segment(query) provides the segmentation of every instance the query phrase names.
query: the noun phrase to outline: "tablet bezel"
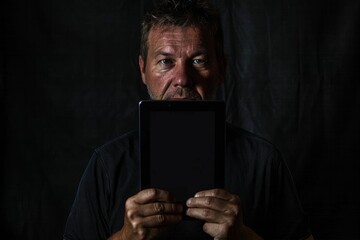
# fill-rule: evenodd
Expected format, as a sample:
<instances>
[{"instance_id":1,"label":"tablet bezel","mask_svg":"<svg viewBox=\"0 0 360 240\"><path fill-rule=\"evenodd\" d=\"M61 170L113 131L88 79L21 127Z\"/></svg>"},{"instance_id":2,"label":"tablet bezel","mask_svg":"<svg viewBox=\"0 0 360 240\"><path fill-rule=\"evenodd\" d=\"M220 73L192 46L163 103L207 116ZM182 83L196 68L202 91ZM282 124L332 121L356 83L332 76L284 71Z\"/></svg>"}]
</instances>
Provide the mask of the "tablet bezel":
<instances>
[{"instance_id":1,"label":"tablet bezel","mask_svg":"<svg viewBox=\"0 0 360 240\"><path fill-rule=\"evenodd\" d=\"M214 188L223 188L224 184L224 167L225 145L225 103L221 101L168 101L152 100L139 101L139 143L140 165L140 185L141 189L144 189L157 186L150 186L150 151L149 147L150 135L149 137L150 127L150 116L153 111L209 111L214 112L215 130L215 146L214 169L215 173L214 180Z\"/></svg>"}]
</instances>

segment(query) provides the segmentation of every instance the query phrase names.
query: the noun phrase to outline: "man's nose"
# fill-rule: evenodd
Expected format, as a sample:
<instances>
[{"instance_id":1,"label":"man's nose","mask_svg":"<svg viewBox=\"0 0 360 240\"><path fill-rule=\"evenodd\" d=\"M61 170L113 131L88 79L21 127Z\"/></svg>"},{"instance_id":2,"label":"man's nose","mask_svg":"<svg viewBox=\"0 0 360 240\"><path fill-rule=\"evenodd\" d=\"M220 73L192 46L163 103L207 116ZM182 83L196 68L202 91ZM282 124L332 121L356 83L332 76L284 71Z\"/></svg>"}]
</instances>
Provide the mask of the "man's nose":
<instances>
[{"instance_id":1,"label":"man's nose","mask_svg":"<svg viewBox=\"0 0 360 240\"><path fill-rule=\"evenodd\" d=\"M174 84L175 87L188 87L192 85L193 83L193 81L190 67L185 64L180 64L182 65L178 65L175 73Z\"/></svg>"}]
</instances>

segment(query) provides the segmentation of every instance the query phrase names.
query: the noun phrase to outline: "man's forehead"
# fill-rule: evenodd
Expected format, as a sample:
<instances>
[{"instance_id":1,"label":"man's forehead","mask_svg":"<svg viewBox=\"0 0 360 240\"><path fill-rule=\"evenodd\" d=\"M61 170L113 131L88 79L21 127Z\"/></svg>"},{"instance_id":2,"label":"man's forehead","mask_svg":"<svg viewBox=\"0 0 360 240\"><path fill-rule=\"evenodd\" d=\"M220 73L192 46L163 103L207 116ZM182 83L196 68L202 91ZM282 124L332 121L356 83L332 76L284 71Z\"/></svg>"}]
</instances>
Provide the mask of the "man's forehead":
<instances>
[{"instance_id":1,"label":"man's forehead","mask_svg":"<svg viewBox=\"0 0 360 240\"><path fill-rule=\"evenodd\" d=\"M159 27L154 27L150 30L148 40L149 47L155 47L155 49L157 45L169 44L173 43L175 44L179 42L188 42L192 41L195 43L204 47L208 47L211 40L209 33L198 27L186 26L188 27L174 26L161 26Z\"/></svg>"},{"instance_id":2,"label":"man's forehead","mask_svg":"<svg viewBox=\"0 0 360 240\"><path fill-rule=\"evenodd\" d=\"M170 26L162 26L156 27L156 26L152 28L151 29L149 33L149 38L153 37L154 38L158 38L163 36L167 36L171 37L171 36L175 37L179 37L184 36L190 33L193 34L199 35L199 36L203 34L201 30L202 29L200 29L196 27L190 27Z\"/></svg>"}]
</instances>

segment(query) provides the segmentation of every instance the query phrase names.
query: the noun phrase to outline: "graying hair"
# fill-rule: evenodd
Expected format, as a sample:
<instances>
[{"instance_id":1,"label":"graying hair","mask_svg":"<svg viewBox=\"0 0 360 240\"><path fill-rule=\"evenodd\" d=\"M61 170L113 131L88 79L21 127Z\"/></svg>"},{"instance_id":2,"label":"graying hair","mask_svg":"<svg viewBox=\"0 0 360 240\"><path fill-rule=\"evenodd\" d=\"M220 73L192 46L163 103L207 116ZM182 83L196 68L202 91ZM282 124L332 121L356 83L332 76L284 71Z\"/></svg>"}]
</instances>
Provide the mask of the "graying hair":
<instances>
[{"instance_id":1,"label":"graying hair","mask_svg":"<svg viewBox=\"0 0 360 240\"><path fill-rule=\"evenodd\" d=\"M189 27L187 26L198 27L204 31L209 32L214 39L216 46L216 53L218 58L224 58L223 41L223 36L220 18L217 10L206 0L162 0L159 6L152 11L147 13L144 17L141 30L140 54L145 63L146 62L148 49L148 38L150 30L155 27L165 27L172 26Z\"/></svg>"}]
</instances>

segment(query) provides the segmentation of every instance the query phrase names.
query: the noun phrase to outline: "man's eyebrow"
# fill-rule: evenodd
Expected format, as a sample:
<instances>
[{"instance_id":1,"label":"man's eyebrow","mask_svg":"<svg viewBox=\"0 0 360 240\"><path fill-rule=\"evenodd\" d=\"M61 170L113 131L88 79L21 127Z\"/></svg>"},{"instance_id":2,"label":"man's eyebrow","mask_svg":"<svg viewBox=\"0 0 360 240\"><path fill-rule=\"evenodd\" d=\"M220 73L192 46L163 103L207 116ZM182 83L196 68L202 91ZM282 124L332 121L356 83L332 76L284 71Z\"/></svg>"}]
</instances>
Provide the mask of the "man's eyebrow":
<instances>
[{"instance_id":1,"label":"man's eyebrow","mask_svg":"<svg viewBox=\"0 0 360 240\"><path fill-rule=\"evenodd\" d=\"M160 49L154 52L154 54L155 57L161 56L170 57L176 55L170 49L170 51L162 49ZM209 54L209 52L204 48L199 48L196 52L192 53L190 57L193 58L193 57L202 56L208 56Z\"/></svg>"},{"instance_id":2,"label":"man's eyebrow","mask_svg":"<svg viewBox=\"0 0 360 240\"><path fill-rule=\"evenodd\" d=\"M193 58L194 57L201 56L205 56L205 57L209 55L208 53L209 52L204 49L199 49L199 50L192 54L191 57Z\"/></svg>"},{"instance_id":3,"label":"man's eyebrow","mask_svg":"<svg viewBox=\"0 0 360 240\"><path fill-rule=\"evenodd\" d=\"M161 51L157 51L154 53L155 57L160 56L160 55L163 56L171 56L175 54L166 51L160 50Z\"/></svg>"},{"instance_id":4,"label":"man's eyebrow","mask_svg":"<svg viewBox=\"0 0 360 240\"><path fill-rule=\"evenodd\" d=\"M161 51L157 51L159 52L155 52L154 56L155 54L155 58L157 56L161 56L159 55L164 56L169 56L174 55L172 53Z\"/></svg>"}]
</instances>

